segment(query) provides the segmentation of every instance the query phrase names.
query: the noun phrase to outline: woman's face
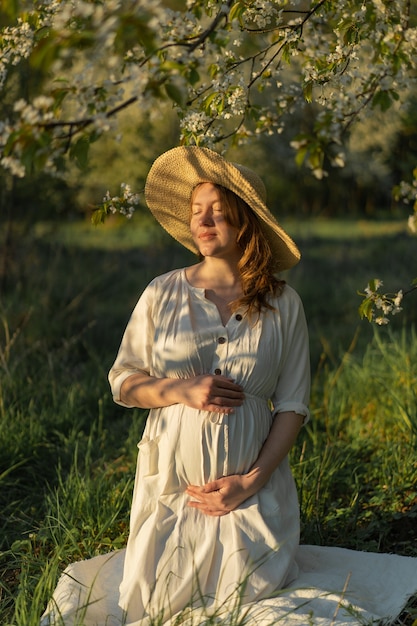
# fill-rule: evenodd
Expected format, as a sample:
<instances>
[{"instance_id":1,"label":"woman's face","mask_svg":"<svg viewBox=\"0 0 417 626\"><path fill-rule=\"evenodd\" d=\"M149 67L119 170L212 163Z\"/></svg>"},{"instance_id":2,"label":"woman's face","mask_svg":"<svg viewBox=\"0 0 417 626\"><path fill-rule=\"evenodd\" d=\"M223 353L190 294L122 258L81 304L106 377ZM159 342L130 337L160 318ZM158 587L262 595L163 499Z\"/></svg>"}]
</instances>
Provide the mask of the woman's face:
<instances>
[{"instance_id":1,"label":"woman's face","mask_svg":"<svg viewBox=\"0 0 417 626\"><path fill-rule=\"evenodd\" d=\"M201 254L205 257L216 257L232 259L238 259L241 255L241 251L237 243L238 229L230 225L225 218L220 193L216 186L211 183L202 183L194 192L192 199L191 208L190 230L195 243Z\"/></svg>"}]
</instances>

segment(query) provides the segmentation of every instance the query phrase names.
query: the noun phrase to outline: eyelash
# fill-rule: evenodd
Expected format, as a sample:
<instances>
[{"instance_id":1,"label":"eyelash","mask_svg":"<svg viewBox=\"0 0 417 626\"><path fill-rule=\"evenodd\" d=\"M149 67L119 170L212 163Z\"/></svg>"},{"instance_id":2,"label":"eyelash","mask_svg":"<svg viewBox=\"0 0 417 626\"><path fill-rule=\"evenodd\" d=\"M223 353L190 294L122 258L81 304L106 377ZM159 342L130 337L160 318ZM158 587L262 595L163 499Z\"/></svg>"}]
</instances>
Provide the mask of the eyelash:
<instances>
[{"instance_id":1,"label":"eyelash","mask_svg":"<svg viewBox=\"0 0 417 626\"><path fill-rule=\"evenodd\" d=\"M194 216L199 214L203 211L201 209L197 209L192 211L192 216ZM223 212L222 208L216 208L212 210L214 211L212 212L217 213L223 213Z\"/></svg>"}]
</instances>

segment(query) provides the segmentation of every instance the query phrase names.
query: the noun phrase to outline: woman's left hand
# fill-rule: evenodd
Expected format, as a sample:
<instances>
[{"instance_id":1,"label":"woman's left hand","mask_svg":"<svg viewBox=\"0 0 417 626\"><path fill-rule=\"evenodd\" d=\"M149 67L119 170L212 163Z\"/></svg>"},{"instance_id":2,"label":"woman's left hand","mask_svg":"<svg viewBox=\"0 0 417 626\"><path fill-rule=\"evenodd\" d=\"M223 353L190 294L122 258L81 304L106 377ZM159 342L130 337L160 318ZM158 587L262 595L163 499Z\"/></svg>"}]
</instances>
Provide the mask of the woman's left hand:
<instances>
[{"instance_id":1,"label":"woman's left hand","mask_svg":"<svg viewBox=\"0 0 417 626\"><path fill-rule=\"evenodd\" d=\"M221 516L229 513L238 507L246 500L263 488L273 473L288 453L295 440L305 417L292 411L278 413L273 422L270 432L262 447L257 459L246 474L236 474L220 478L201 486L189 485L185 492L193 499L187 505L201 510L204 514L212 516Z\"/></svg>"},{"instance_id":2,"label":"woman's left hand","mask_svg":"<svg viewBox=\"0 0 417 626\"><path fill-rule=\"evenodd\" d=\"M191 507L200 509L204 514L212 516L222 516L227 514L234 510L248 498L255 493L250 476L246 475L232 475L218 479L201 486L189 485L185 492L194 499L187 504Z\"/></svg>"}]
</instances>

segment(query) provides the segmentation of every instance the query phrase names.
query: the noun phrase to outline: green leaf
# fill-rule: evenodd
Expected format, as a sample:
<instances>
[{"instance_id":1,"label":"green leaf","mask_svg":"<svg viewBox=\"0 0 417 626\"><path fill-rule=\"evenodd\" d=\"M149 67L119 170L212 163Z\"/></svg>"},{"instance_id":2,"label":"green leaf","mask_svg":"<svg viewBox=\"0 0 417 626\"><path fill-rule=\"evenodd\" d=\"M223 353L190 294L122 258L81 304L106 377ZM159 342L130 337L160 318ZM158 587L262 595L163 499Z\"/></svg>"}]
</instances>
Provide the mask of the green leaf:
<instances>
[{"instance_id":1,"label":"green leaf","mask_svg":"<svg viewBox=\"0 0 417 626\"><path fill-rule=\"evenodd\" d=\"M286 43L282 48L282 58L287 64L291 64L292 59L291 50L297 45L292 42L289 43Z\"/></svg>"},{"instance_id":2,"label":"green leaf","mask_svg":"<svg viewBox=\"0 0 417 626\"><path fill-rule=\"evenodd\" d=\"M91 221L93 225L97 226L104 223L108 214L108 210L103 206L99 206L93 210L91 217Z\"/></svg>"},{"instance_id":3,"label":"green leaf","mask_svg":"<svg viewBox=\"0 0 417 626\"><path fill-rule=\"evenodd\" d=\"M219 114L221 114L224 110L226 102L223 94L221 94L220 97L219 101L217 102L216 109Z\"/></svg>"},{"instance_id":4,"label":"green leaf","mask_svg":"<svg viewBox=\"0 0 417 626\"><path fill-rule=\"evenodd\" d=\"M301 167L305 160L308 151L307 146L302 146L297 150L295 158L295 161L298 167Z\"/></svg>"},{"instance_id":5,"label":"green leaf","mask_svg":"<svg viewBox=\"0 0 417 626\"><path fill-rule=\"evenodd\" d=\"M209 65L208 70L209 74L211 79L213 79L218 75L219 71L219 65L215 63Z\"/></svg>"},{"instance_id":6,"label":"green leaf","mask_svg":"<svg viewBox=\"0 0 417 626\"><path fill-rule=\"evenodd\" d=\"M367 298L360 304L358 311L359 309L359 314L361 318L361 319L365 318L370 322L372 321L373 315L373 305L372 301Z\"/></svg>"},{"instance_id":7,"label":"green leaf","mask_svg":"<svg viewBox=\"0 0 417 626\"><path fill-rule=\"evenodd\" d=\"M218 92L213 92L206 97L203 102L203 109L206 114L210 115L211 111L211 106L213 102L214 102L218 95Z\"/></svg>"},{"instance_id":8,"label":"green leaf","mask_svg":"<svg viewBox=\"0 0 417 626\"><path fill-rule=\"evenodd\" d=\"M246 10L246 8L245 3L237 1L231 8L229 14L229 20L232 21L237 19L242 25L242 17Z\"/></svg>"},{"instance_id":9,"label":"green leaf","mask_svg":"<svg viewBox=\"0 0 417 626\"><path fill-rule=\"evenodd\" d=\"M88 158L90 143L88 136L82 136L71 146L70 151L70 158L75 161L76 165L81 169L85 169L88 163Z\"/></svg>"},{"instance_id":10,"label":"green leaf","mask_svg":"<svg viewBox=\"0 0 417 626\"><path fill-rule=\"evenodd\" d=\"M160 71L170 73L174 71L179 72L183 72L184 68L184 64L178 63L180 62L166 60L166 61L162 62L159 67Z\"/></svg>"},{"instance_id":11,"label":"green leaf","mask_svg":"<svg viewBox=\"0 0 417 626\"><path fill-rule=\"evenodd\" d=\"M188 78L189 83L194 86L195 84L199 82L200 78L200 76L198 72L195 68L191 68Z\"/></svg>"},{"instance_id":12,"label":"green leaf","mask_svg":"<svg viewBox=\"0 0 417 626\"><path fill-rule=\"evenodd\" d=\"M392 102L390 94L388 91L384 90L385 91L380 91L375 94L372 100L372 108L380 107L381 111L383 112L387 111L391 106Z\"/></svg>"},{"instance_id":13,"label":"green leaf","mask_svg":"<svg viewBox=\"0 0 417 626\"><path fill-rule=\"evenodd\" d=\"M354 24L350 24L345 30L343 36L343 40L345 45L348 45L353 43L357 43L358 39L358 29L356 25Z\"/></svg>"},{"instance_id":14,"label":"green leaf","mask_svg":"<svg viewBox=\"0 0 417 626\"><path fill-rule=\"evenodd\" d=\"M303 89L303 93L305 100L309 103L311 103L313 99L312 97L313 87L313 83L314 82L310 81L304 85Z\"/></svg>"},{"instance_id":15,"label":"green leaf","mask_svg":"<svg viewBox=\"0 0 417 626\"><path fill-rule=\"evenodd\" d=\"M310 147L310 154L308 158L308 162L311 167L313 170L317 169L322 168L323 165L324 155L322 148L318 146L311 149Z\"/></svg>"},{"instance_id":16,"label":"green leaf","mask_svg":"<svg viewBox=\"0 0 417 626\"><path fill-rule=\"evenodd\" d=\"M64 99L68 96L69 92L69 88L56 88L58 89L53 89L50 95L54 98L53 109L56 112L60 107Z\"/></svg>"},{"instance_id":17,"label":"green leaf","mask_svg":"<svg viewBox=\"0 0 417 626\"><path fill-rule=\"evenodd\" d=\"M168 82L164 84L165 90L169 98L175 102L177 104L182 107L184 104L184 95L181 89L180 89L175 85L171 83Z\"/></svg>"}]
</instances>

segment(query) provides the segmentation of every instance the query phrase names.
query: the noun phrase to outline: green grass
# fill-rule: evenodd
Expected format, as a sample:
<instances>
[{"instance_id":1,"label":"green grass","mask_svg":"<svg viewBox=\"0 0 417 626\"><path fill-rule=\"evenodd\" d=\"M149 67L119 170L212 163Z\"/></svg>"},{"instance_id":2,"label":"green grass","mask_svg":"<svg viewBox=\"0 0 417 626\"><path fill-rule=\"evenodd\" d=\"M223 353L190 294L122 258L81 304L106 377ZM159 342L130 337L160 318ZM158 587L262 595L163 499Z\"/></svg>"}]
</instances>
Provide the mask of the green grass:
<instances>
[{"instance_id":1,"label":"green grass","mask_svg":"<svg viewBox=\"0 0 417 626\"><path fill-rule=\"evenodd\" d=\"M106 374L115 356L125 324L144 285L155 275L194 261L192 257L146 221L134 218L131 224L112 223L95 229L87 223L15 225L7 236L0 231L0 557L0 624L18 626L36 626L61 570L71 561L100 554L125 544L138 441L146 418L143 410L126 411L111 401ZM356 293L374 276L383 278L388 289L406 286L416 273L416 240L409 237L399 222L317 221L284 224L300 245L304 261L285 276L303 297L310 328L313 370L312 417L292 452L292 463L300 494L303 542L373 551L385 551L417 556L417 376L416 293L404 300L404 312L387 328L377 329L358 319L357 308L361 299ZM416 615L412 605L397 624L410 624Z\"/></svg>"}]
</instances>

